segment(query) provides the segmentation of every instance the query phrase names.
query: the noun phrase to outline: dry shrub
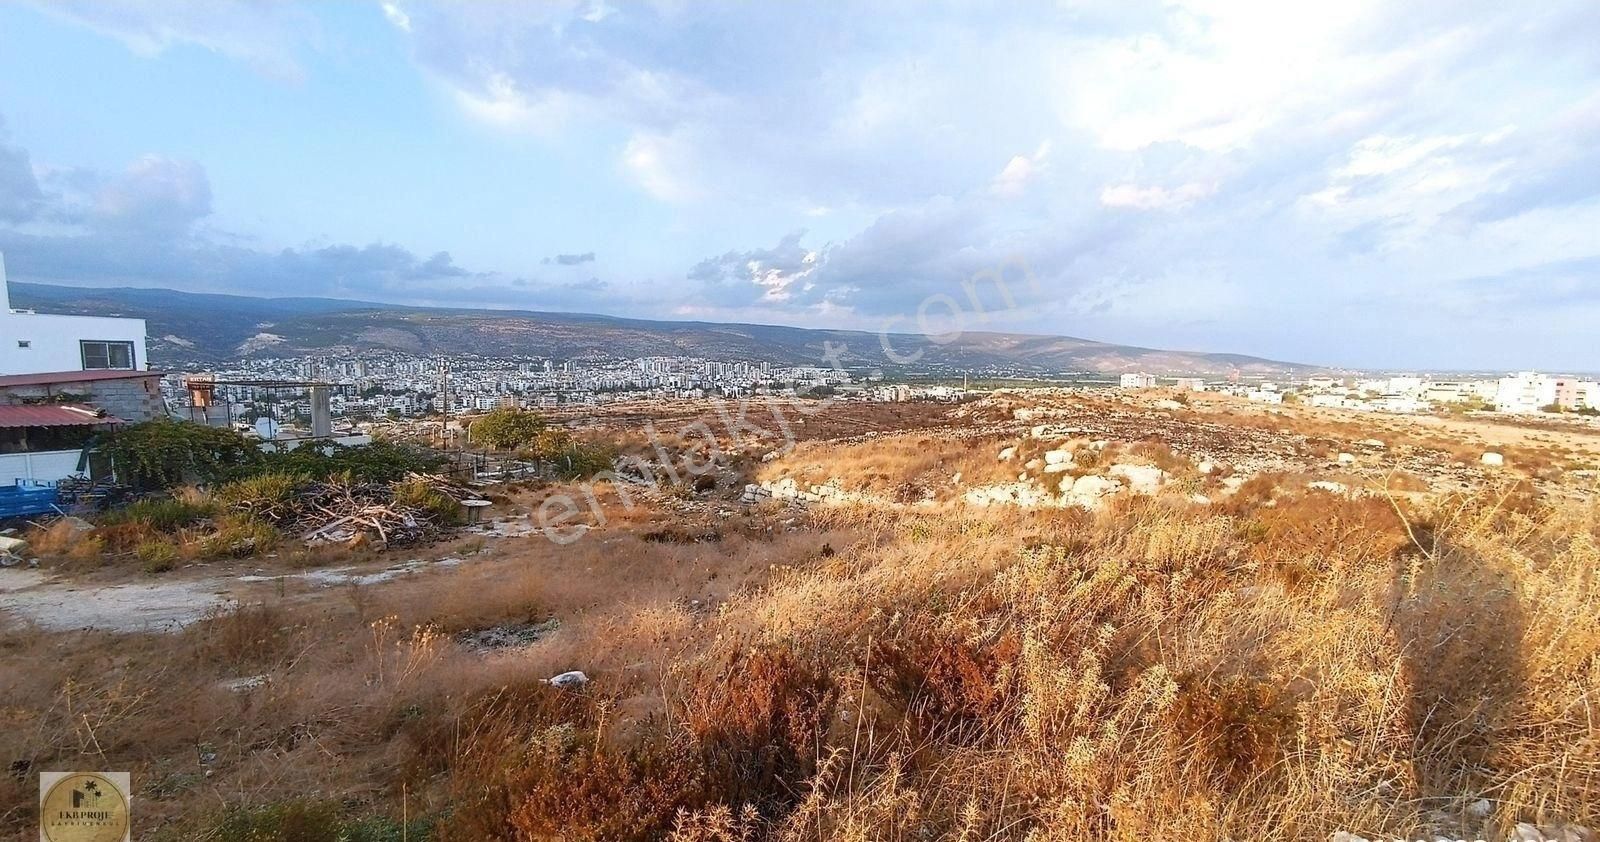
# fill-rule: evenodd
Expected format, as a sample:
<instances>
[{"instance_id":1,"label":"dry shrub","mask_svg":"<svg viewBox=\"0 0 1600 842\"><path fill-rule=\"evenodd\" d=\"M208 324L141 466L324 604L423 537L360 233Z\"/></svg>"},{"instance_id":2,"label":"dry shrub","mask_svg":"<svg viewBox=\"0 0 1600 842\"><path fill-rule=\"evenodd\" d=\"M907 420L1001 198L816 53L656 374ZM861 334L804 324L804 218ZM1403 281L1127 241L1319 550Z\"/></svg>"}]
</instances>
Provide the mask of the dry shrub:
<instances>
[{"instance_id":1,"label":"dry shrub","mask_svg":"<svg viewBox=\"0 0 1600 842\"><path fill-rule=\"evenodd\" d=\"M1158 467L1171 474L1179 474L1189 471L1192 465L1189 459L1175 453L1165 442L1157 440L1147 440L1134 444L1125 452L1139 461Z\"/></svg>"},{"instance_id":2,"label":"dry shrub","mask_svg":"<svg viewBox=\"0 0 1600 842\"><path fill-rule=\"evenodd\" d=\"M1283 748L1293 740L1296 721L1291 699L1282 686L1236 676L1224 681L1182 681L1174 712L1175 735L1185 750L1194 752L1192 761L1221 789L1235 789L1252 777L1266 772L1281 760Z\"/></svg>"},{"instance_id":3,"label":"dry shrub","mask_svg":"<svg viewBox=\"0 0 1600 842\"><path fill-rule=\"evenodd\" d=\"M1020 655L1020 640L1011 632L993 641L973 641L962 638L952 628L917 625L891 638L877 640L863 665L872 690L888 704L903 712L920 732L945 735L979 725L1000 712L1008 697L998 673L1013 669Z\"/></svg>"},{"instance_id":4,"label":"dry shrub","mask_svg":"<svg viewBox=\"0 0 1600 842\"><path fill-rule=\"evenodd\" d=\"M739 647L720 660L713 660L686 676L679 705L684 729L692 738L712 787L730 803L790 803L796 796L794 788L814 772L841 692L828 673L825 659L784 646L768 646L751 649Z\"/></svg>"},{"instance_id":5,"label":"dry shrub","mask_svg":"<svg viewBox=\"0 0 1600 842\"><path fill-rule=\"evenodd\" d=\"M430 736L434 747L453 747L444 754L451 775L454 809L439 829L440 842L476 842L484 839L637 840L660 838L680 807L700 800L700 770L682 744L653 738L627 748L610 747L603 738L608 706L606 699L534 685L500 690L471 704L451 726Z\"/></svg>"}]
</instances>

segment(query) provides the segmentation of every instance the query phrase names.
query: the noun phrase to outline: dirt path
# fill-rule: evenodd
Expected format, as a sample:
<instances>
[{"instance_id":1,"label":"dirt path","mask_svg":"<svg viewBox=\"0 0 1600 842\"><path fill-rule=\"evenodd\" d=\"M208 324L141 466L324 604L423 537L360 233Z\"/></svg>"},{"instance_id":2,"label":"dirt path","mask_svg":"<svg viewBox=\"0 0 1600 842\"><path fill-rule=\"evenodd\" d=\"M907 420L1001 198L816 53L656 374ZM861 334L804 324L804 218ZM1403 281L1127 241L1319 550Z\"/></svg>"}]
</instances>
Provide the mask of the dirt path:
<instances>
[{"instance_id":1,"label":"dirt path","mask_svg":"<svg viewBox=\"0 0 1600 842\"><path fill-rule=\"evenodd\" d=\"M466 563L463 558L449 556L435 560L411 559L386 566L377 564L323 569L277 575L260 573L214 572L193 578L105 585L82 584L35 569L0 569L0 626L21 623L49 631L93 630L120 633L173 633L203 619L234 610L240 602L291 583L297 592L313 593L330 587L379 585L425 571L450 569Z\"/></svg>"}]
</instances>

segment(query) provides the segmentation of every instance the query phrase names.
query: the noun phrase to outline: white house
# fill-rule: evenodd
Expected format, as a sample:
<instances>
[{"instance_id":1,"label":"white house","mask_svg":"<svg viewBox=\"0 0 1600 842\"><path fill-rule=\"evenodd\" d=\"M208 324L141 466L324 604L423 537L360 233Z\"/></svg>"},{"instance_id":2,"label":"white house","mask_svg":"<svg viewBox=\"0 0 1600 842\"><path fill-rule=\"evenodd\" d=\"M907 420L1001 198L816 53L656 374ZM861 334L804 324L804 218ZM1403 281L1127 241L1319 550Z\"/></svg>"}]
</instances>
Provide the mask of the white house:
<instances>
[{"instance_id":1,"label":"white house","mask_svg":"<svg viewBox=\"0 0 1600 842\"><path fill-rule=\"evenodd\" d=\"M1125 373L1120 376L1119 384L1121 388L1153 388L1156 384L1156 378L1151 375L1143 373Z\"/></svg>"},{"instance_id":2,"label":"white house","mask_svg":"<svg viewBox=\"0 0 1600 842\"><path fill-rule=\"evenodd\" d=\"M1555 379L1535 372L1521 372L1513 376L1504 377L1499 380L1495 397L1496 411L1504 413L1533 414L1556 402L1557 396L1557 383Z\"/></svg>"},{"instance_id":3,"label":"white house","mask_svg":"<svg viewBox=\"0 0 1600 842\"><path fill-rule=\"evenodd\" d=\"M96 370L138 370L149 367L145 352L146 325L144 319L45 314L11 308L3 258L0 254L0 375Z\"/></svg>"},{"instance_id":4,"label":"white house","mask_svg":"<svg viewBox=\"0 0 1600 842\"><path fill-rule=\"evenodd\" d=\"M90 437L118 423L144 421L165 414L159 384L161 373L147 370L144 319L42 314L11 308L3 260L0 256L0 484L11 484L18 480L53 482L76 474L94 473L96 467L83 453Z\"/></svg>"}]
</instances>

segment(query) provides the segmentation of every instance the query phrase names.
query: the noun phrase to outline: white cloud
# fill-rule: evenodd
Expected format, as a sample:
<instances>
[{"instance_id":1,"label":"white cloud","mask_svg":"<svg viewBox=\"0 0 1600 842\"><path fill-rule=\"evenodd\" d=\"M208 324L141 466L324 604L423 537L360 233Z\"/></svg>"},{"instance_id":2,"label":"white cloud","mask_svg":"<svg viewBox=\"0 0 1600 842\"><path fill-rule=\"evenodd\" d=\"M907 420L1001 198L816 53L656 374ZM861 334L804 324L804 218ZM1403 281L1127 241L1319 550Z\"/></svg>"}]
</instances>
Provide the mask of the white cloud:
<instances>
[{"instance_id":1,"label":"white cloud","mask_svg":"<svg viewBox=\"0 0 1600 842\"><path fill-rule=\"evenodd\" d=\"M692 148L688 139L681 135L637 134L629 139L621 155L621 162L628 176L648 194L661 201L679 203L695 200L702 195L702 191L694 182L687 163L692 157Z\"/></svg>"},{"instance_id":2,"label":"white cloud","mask_svg":"<svg viewBox=\"0 0 1600 842\"><path fill-rule=\"evenodd\" d=\"M316 18L306 10L283 3L250 2L246 0L123 0L114 3L97 0L54 0L38 4L47 11L78 22L119 40L133 53L148 58L158 57L174 46L190 44L245 62L266 75L299 82L306 77L299 55L305 48L319 46L323 32Z\"/></svg>"},{"instance_id":3,"label":"white cloud","mask_svg":"<svg viewBox=\"0 0 1600 842\"><path fill-rule=\"evenodd\" d=\"M1104 206L1116 208L1131 208L1141 210L1178 210L1189 206L1215 192L1215 185L1195 183L1190 183L1171 188L1122 184L1109 186L1101 191L1100 200Z\"/></svg>"},{"instance_id":4,"label":"white cloud","mask_svg":"<svg viewBox=\"0 0 1600 842\"><path fill-rule=\"evenodd\" d=\"M1045 140L1031 156L1023 155L1014 155L992 182L991 189L996 195L1004 197L1018 197L1026 190L1029 183L1040 177L1046 165L1050 150L1050 142Z\"/></svg>"},{"instance_id":5,"label":"white cloud","mask_svg":"<svg viewBox=\"0 0 1600 842\"><path fill-rule=\"evenodd\" d=\"M390 24L403 31L408 33L412 31L412 23L408 14L396 4L391 2L383 2L381 6L382 12Z\"/></svg>"}]
</instances>

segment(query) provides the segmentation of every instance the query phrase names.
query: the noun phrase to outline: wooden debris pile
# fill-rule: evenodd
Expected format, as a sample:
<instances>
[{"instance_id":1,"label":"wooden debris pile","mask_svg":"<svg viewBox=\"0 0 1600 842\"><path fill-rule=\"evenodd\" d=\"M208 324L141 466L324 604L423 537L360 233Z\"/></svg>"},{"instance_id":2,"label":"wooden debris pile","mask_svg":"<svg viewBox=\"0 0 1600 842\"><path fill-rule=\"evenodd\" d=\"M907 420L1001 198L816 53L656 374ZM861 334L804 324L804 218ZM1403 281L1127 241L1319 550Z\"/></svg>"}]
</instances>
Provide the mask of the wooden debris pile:
<instances>
[{"instance_id":1,"label":"wooden debris pile","mask_svg":"<svg viewBox=\"0 0 1600 842\"><path fill-rule=\"evenodd\" d=\"M236 507L269 522L286 533L298 535L309 546L332 544L402 546L432 541L461 521L461 501L478 495L437 475L412 473L404 480L390 483L341 480L337 478L300 484L292 492L270 499L255 499L238 503Z\"/></svg>"}]
</instances>

